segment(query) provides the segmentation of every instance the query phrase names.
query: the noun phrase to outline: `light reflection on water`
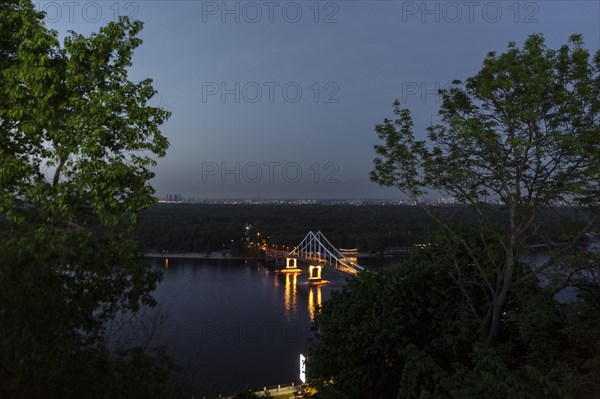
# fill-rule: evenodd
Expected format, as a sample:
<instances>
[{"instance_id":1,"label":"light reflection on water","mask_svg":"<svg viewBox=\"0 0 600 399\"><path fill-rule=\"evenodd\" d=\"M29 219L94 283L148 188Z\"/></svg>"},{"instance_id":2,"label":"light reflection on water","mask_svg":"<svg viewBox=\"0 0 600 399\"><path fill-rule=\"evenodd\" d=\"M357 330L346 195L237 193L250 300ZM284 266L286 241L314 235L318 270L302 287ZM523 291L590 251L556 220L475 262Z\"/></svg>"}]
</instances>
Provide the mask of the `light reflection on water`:
<instances>
[{"instance_id":1,"label":"light reflection on water","mask_svg":"<svg viewBox=\"0 0 600 399\"><path fill-rule=\"evenodd\" d=\"M298 273L285 273L285 289L284 304L286 320L288 321L296 319L297 311L297 281Z\"/></svg>"},{"instance_id":2,"label":"light reflection on water","mask_svg":"<svg viewBox=\"0 0 600 399\"><path fill-rule=\"evenodd\" d=\"M160 307L169 311L168 321L155 332L153 340L155 344L168 343L170 352L178 364L184 368L182 376L185 382L193 388L195 397L212 397L229 393L247 386L257 387L298 382L298 358L300 353L306 354L311 334L310 323L320 305L330 297L332 290L340 290L346 283L345 276L325 270L323 277L331 282L324 286L312 286L308 284L308 270L298 273L277 273L256 264L235 260L178 259L170 258L167 270L164 259L153 259L153 266L164 271L164 279L154 293Z\"/></svg>"},{"instance_id":3,"label":"light reflection on water","mask_svg":"<svg viewBox=\"0 0 600 399\"><path fill-rule=\"evenodd\" d=\"M309 288L308 299L308 310L310 319L313 321L317 310L322 304L322 297L321 284L316 286L312 286Z\"/></svg>"}]
</instances>

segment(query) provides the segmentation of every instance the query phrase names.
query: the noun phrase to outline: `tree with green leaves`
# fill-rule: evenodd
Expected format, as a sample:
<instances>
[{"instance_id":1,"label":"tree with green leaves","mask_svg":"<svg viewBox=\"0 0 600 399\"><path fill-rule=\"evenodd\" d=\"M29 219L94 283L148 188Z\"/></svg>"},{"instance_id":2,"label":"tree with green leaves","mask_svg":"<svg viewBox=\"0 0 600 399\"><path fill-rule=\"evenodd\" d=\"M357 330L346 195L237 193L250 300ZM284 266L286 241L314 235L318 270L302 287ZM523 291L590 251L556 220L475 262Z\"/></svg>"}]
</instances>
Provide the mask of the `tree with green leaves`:
<instances>
[{"instance_id":1,"label":"tree with green leaves","mask_svg":"<svg viewBox=\"0 0 600 399\"><path fill-rule=\"evenodd\" d=\"M500 229L505 233L498 238L482 240L487 245L500 244L504 251L501 259L478 259L462 237L455 235L456 240L471 254L473 265L481 278L476 282L466 279L458 266L454 268L453 276L457 285L472 303L471 293L474 289L483 291L486 307L480 311L472 310L490 347L499 344L503 338L503 317L512 289L524 284L547 270L561 266L566 256L578 250L577 245L583 236L597 222L600 194L600 51L593 56L585 49L581 36L573 35L567 44L554 51L548 48L542 35L531 35L521 49L511 42L505 54L488 53L479 73L463 82L455 80L451 87L440 91L442 102L440 110L441 123L427 128L427 139L421 141L415 137L410 111L394 103L395 120L386 119L375 128L382 143L374 147L377 154L371 174L371 180L382 185L396 187L416 201L420 201L429 194L452 196L456 201L469 205L479 219L482 230L492 228ZM577 232L568 237L568 244L550 253L546 262L526 272L518 261L529 243L543 242L544 213L563 206L579 210L581 225ZM499 202L504 211L504 223L495 226L490 220L490 200ZM449 228L447 220L430 210L440 224Z\"/></svg>"},{"instance_id":2,"label":"tree with green leaves","mask_svg":"<svg viewBox=\"0 0 600 399\"><path fill-rule=\"evenodd\" d=\"M119 313L135 311L143 305L154 305L150 293L161 276L139 259L136 242L130 238L138 211L154 204L153 190L149 183L156 157L164 156L169 143L159 130L169 116L168 112L149 103L156 93L150 79L134 83L128 77L133 51L142 43L138 36L143 23L125 18L107 25L88 37L72 33L60 44L57 33L44 27L43 17L28 0L11 0L0 3L0 324L0 396L25 398L46 397L160 397L158 382L142 381L143 370L155 369L150 375L156 376L162 365L144 364L143 356L134 351L124 355L128 360L115 365L105 343L105 325ZM129 362L140 367L127 383L113 373Z\"/></svg>"},{"instance_id":3,"label":"tree with green leaves","mask_svg":"<svg viewBox=\"0 0 600 399\"><path fill-rule=\"evenodd\" d=\"M600 288L589 289L577 304L559 305L534 277L514 287L503 314L506 339L491 348L480 334L479 321L475 314L486 309L485 294L482 289L466 294L448 272L458 265L464 273L465 280L482 282L477 269L473 264L473 259L483 263L491 259L501 260L505 254L496 231L486 231L482 238L477 225L468 227L452 224L452 231L443 228L428 237L430 244L400 266L378 273L364 273L351 280L341 292L334 292L315 318L314 328L317 339L309 352L307 369L310 386L316 390L314 397L330 399L343 398L387 399L400 398L516 398L531 399L596 397L600 392L598 367L600 360L599 332L600 328ZM457 242L455 237L459 233L466 243ZM495 236L498 240L492 245L486 241Z\"/></svg>"}]
</instances>

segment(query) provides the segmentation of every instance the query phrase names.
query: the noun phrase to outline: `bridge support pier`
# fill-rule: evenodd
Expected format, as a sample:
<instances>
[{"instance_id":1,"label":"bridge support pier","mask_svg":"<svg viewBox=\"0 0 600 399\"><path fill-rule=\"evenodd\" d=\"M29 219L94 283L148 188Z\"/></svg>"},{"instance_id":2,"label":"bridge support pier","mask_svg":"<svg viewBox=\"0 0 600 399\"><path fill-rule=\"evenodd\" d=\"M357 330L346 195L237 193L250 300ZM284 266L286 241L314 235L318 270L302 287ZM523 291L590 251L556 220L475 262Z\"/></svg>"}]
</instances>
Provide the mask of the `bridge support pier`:
<instances>
[{"instance_id":1,"label":"bridge support pier","mask_svg":"<svg viewBox=\"0 0 600 399\"><path fill-rule=\"evenodd\" d=\"M323 284L327 283L327 281L322 279L322 266L320 265L310 265L309 268L309 275L308 280L309 284Z\"/></svg>"},{"instance_id":2,"label":"bridge support pier","mask_svg":"<svg viewBox=\"0 0 600 399\"><path fill-rule=\"evenodd\" d=\"M302 270L298 268L297 263L297 258L288 258L290 257L286 258L286 266L284 269L280 269L281 272L292 273L298 273Z\"/></svg>"}]
</instances>

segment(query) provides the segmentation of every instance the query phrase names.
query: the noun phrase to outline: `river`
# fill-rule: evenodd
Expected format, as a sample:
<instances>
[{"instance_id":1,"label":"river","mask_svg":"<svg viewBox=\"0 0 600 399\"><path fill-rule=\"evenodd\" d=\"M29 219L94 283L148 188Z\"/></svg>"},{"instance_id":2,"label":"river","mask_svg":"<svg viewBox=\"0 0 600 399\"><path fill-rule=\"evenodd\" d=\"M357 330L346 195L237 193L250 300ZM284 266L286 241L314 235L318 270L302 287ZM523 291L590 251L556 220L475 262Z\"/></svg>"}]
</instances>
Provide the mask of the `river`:
<instances>
[{"instance_id":1,"label":"river","mask_svg":"<svg viewBox=\"0 0 600 399\"><path fill-rule=\"evenodd\" d=\"M159 304L156 308L142 312L121 332L131 343L155 345L166 344L170 355L182 369L180 379L192 389L195 397L216 397L220 394L228 394L245 387L258 387L299 382L299 356L306 353L311 339L310 322L319 305L330 298L332 291L343 289L347 277L325 268L323 276L330 283L322 286L312 286L308 284L306 271L298 275L273 272L253 261L214 259L170 258L166 269L164 259L151 257L152 268L164 271L164 278L153 294ZM374 268L385 267L401 261L388 259L360 259L361 264ZM545 255L538 253L525 260L537 265L545 259ZM567 289L562 295L564 300L572 300L575 294Z\"/></svg>"},{"instance_id":2,"label":"river","mask_svg":"<svg viewBox=\"0 0 600 399\"><path fill-rule=\"evenodd\" d=\"M319 305L329 299L333 290L340 290L346 285L346 276L325 269L323 276L330 284L319 286L308 285L307 272L297 275L274 272L252 261L171 258L166 269L164 260L156 258L149 260L154 268L164 270L164 278L153 294L159 305L153 312L163 313L163 318L151 317L153 313L146 313L137 318L128 334L137 336L137 343L147 340L153 344L168 344L169 353L182 368L181 379L192 388L196 397L213 397L247 387L258 387L299 382L299 355L306 354L311 336L310 321Z\"/></svg>"}]
</instances>

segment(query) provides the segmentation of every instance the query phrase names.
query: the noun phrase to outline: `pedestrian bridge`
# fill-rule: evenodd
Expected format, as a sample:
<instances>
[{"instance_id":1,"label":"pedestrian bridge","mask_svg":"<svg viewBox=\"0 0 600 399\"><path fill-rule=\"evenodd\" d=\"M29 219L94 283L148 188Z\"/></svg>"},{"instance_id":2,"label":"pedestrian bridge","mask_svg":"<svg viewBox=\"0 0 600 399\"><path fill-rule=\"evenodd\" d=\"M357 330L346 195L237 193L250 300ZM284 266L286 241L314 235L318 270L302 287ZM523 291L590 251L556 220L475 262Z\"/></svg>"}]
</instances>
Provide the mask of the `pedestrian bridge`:
<instances>
[{"instance_id":1,"label":"pedestrian bridge","mask_svg":"<svg viewBox=\"0 0 600 399\"><path fill-rule=\"evenodd\" d=\"M321 281L321 272L323 267L331 268L350 275L355 275L364 270L354 259L345 255L328 240L321 231L314 232L310 231L302 241L288 253L281 251L271 251L267 255L275 258L276 263L285 261L285 267L279 270L283 272L298 272L302 271L298 267L298 261L302 261L309 264L309 281L313 282L317 282Z\"/></svg>"}]
</instances>

